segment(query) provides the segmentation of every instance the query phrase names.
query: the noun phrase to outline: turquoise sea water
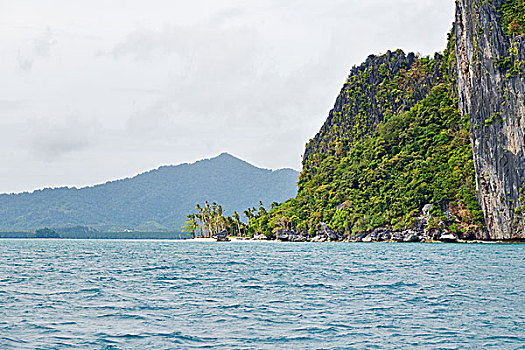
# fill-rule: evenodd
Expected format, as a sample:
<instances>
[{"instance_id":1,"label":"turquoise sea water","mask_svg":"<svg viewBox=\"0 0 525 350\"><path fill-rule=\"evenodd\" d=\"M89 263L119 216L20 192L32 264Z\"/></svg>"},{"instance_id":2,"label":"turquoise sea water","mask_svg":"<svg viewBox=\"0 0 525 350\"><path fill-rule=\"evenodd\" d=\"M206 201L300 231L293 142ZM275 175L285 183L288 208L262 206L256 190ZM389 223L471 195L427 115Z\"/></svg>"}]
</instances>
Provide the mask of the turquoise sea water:
<instances>
[{"instance_id":1,"label":"turquoise sea water","mask_svg":"<svg viewBox=\"0 0 525 350\"><path fill-rule=\"evenodd\" d=\"M162 241L0 240L0 349L169 349L215 348L324 349L525 349L525 245L396 244L234 243L205 243Z\"/></svg>"}]
</instances>

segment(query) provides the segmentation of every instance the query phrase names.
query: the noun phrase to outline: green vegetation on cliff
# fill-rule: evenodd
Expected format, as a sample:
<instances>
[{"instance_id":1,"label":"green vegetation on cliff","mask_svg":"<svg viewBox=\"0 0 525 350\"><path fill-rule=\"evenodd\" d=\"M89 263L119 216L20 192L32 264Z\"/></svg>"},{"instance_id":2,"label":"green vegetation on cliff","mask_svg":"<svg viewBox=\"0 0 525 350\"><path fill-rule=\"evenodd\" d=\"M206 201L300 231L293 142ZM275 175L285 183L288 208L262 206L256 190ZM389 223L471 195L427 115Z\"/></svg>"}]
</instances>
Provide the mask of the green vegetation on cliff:
<instances>
[{"instance_id":1,"label":"green vegetation on cliff","mask_svg":"<svg viewBox=\"0 0 525 350\"><path fill-rule=\"evenodd\" d=\"M506 0L500 8L501 16L502 14L502 24L506 34L510 36L515 35L517 36L525 34L525 0Z\"/></svg>"},{"instance_id":2,"label":"green vegetation on cliff","mask_svg":"<svg viewBox=\"0 0 525 350\"><path fill-rule=\"evenodd\" d=\"M450 34L448 46L443 55L437 54L432 58L421 58L398 51L377 57L372 55L362 66L353 69L328 119L317 136L308 143L303 162L304 167L300 177L298 195L250 223L258 231L268 235L280 228L295 229L312 233L319 228L319 223L324 222L337 231L353 234L385 226L398 230L412 227L425 204L433 204L429 226L464 234L475 231L481 226L483 218L475 194L475 176L468 130L468 119L460 116L455 88L455 67L454 38Z\"/></svg>"}]
</instances>

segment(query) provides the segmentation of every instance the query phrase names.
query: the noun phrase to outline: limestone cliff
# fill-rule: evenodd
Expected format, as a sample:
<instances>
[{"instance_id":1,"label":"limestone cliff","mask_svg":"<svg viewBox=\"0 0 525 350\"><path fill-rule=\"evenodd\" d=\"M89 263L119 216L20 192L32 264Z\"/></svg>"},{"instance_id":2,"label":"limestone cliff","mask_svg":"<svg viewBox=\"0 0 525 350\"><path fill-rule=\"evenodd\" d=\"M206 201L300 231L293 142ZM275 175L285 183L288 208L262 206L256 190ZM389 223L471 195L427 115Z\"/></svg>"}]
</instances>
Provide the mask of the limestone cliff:
<instances>
[{"instance_id":1,"label":"limestone cliff","mask_svg":"<svg viewBox=\"0 0 525 350\"><path fill-rule=\"evenodd\" d=\"M451 32L445 51L431 56L423 57L397 50L378 56L372 55L362 64L352 69L326 121L317 135L308 143L303 160L303 170L299 178L297 196L271 211L269 217L261 219L255 230L270 235L281 229L292 230L313 235L324 230L322 225L327 225L336 233L353 239L367 232L407 232L416 227L419 239L433 239L449 232L461 238L475 238L483 225L483 217L476 198L474 173L467 118L461 118L457 102L455 45L454 37ZM419 219L424 207L428 208L425 221Z\"/></svg>"},{"instance_id":2,"label":"limestone cliff","mask_svg":"<svg viewBox=\"0 0 525 350\"><path fill-rule=\"evenodd\" d=\"M525 92L524 70L525 64L525 37L520 22L506 17L502 7L524 8L522 1L504 0L483 1L477 0L457 0L455 31L458 78L459 105L462 114L470 118L470 132L476 176L478 199L483 211L488 232L485 238L498 239L525 238L525 221L522 208L525 204L525 108L524 102Z\"/></svg>"},{"instance_id":3,"label":"limestone cliff","mask_svg":"<svg viewBox=\"0 0 525 350\"><path fill-rule=\"evenodd\" d=\"M442 72L440 64L435 64L443 59L438 53L434 58L435 62L427 58L422 61L412 53L405 54L402 50L395 50L380 56L370 55L364 63L351 69L350 74L325 122L315 137L307 143L303 159L303 168L311 170L326 156L344 153L352 143L374 131L379 123L389 116L407 111L427 96L433 86L442 81L447 72ZM428 65L429 60L434 63Z\"/></svg>"},{"instance_id":4,"label":"limestone cliff","mask_svg":"<svg viewBox=\"0 0 525 350\"><path fill-rule=\"evenodd\" d=\"M506 239L525 238L525 222L523 214L525 203L525 80L525 0L457 0L457 19L444 51L428 57L405 54L400 50L368 58L363 64L352 69L326 121L316 136L307 144L296 197L273 209L255 230L269 234L287 230L314 235L329 228L335 232L354 240L368 233L371 240L392 239L399 233L415 232L416 239L411 234L403 235L403 240L430 240L443 237L453 237L469 239Z\"/></svg>"}]
</instances>

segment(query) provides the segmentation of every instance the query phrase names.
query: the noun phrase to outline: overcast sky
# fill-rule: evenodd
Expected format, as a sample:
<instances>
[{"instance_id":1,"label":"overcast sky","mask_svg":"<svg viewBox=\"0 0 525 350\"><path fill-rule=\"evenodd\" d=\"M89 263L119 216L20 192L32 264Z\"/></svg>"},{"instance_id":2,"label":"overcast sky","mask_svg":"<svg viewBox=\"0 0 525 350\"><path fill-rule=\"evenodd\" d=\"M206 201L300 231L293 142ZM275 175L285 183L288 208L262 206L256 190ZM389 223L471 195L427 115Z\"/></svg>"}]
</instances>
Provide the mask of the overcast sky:
<instances>
[{"instance_id":1,"label":"overcast sky","mask_svg":"<svg viewBox=\"0 0 525 350\"><path fill-rule=\"evenodd\" d=\"M133 175L162 165L193 161L211 157L225 151L264 168L292 167L299 170L305 144L320 129L352 65L360 64L368 55L399 48L425 55L443 50L454 15L454 1L450 0L91 0L79 1L61 0L0 0L0 192L17 192L46 187L88 185Z\"/></svg>"}]
</instances>

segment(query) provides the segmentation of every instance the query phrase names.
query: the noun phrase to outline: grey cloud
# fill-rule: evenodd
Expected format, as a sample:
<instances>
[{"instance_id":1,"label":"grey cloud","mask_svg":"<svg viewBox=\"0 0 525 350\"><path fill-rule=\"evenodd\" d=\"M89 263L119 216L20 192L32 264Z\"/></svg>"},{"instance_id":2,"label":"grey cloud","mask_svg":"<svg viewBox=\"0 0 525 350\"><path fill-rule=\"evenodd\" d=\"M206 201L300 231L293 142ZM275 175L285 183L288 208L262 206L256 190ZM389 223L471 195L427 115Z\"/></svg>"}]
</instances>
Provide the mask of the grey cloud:
<instances>
[{"instance_id":1,"label":"grey cloud","mask_svg":"<svg viewBox=\"0 0 525 350\"><path fill-rule=\"evenodd\" d=\"M0 99L0 112L5 111L13 111L32 107L34 103L34 101L33 100L25 99Z\"/></svg>"},{"instance_id":2,"label":"grey cloud","mask_svg":"<svg viewBox=\"0 0 525 350\"><path fill-rule=\"evenodd\" d=\"M183 65L183 69L192 69L193 61L202 57L209 58L210 68L226 63L236 65L246 54L255 49L254 44L256 40L254 30L245 26L225 27L220 27L200 25L186 27L174 26L165 26L161 30L137 29L129 33L125 39L108 51L102 51L102 55L111 56L118 58L130 57L136 61L149 60L169 55L178 57L181 61L173 63ZM238 59L230 60L236 57L232 54L237 54Z\"/></svg>"},{"instance_id":3,"label":"grey cloud","mask_svg":"<svg viewBox=\"0 0 525 350\"><path fill-rule=\"evenodd\" d=\"M310 58L302 58L298 66L279 71L279 57L272 53L266 52L272 50L271 44L256 31L241 25L224 28L208 28L200 25L195 27L182 29L177 27L165 28L161 31L135 31L112 50L114 56L151 57L156 53L179 55L180 61L174 61L183 67L184 74L173 79L164 96L132 117L132 124L140 118L151 120L158 112L166 118L170 113L175 118L174 110L183 110L185 118L199 117L207 119L220 115L223 120L236 119L242 123L255 123L276 118L280 114L293 114L293 110L300 108L294 113L303 112L313 100L308 98L313 91L322 90L323 85L339 74L342 80L348 68L346 61L350 48L341 48L338 42L334 41L331 33L318 41L326 42L323 49L310 54ZM331 64L327 66L325 59L328 55L332 57ZM149 123L143 122L140 130ZM343 72L338 69L345 66Z\"/></svg>"},{"instance_id":4,"label":"grey cloud","mask_svg":"<svg viewBox=\"0 0 525 350\"><path fill-rule=\"evenodd\" d=\"M33 41L33 45L30 47L23 50L19 49L18 51L17 60L18 66L22 71L27 72L31 71L35 62L37 58L45 58L49 56L52 49L58 42L56 38L49 27L44 32L37 36Z\"/></svg>"},{"instance_id":5,"label":"grey cloud","mask_svg":"<svg viewBox=\"0 0 525 350\"><path fill-rule=\"evenodd\" d=\"M33 65L34 59L25 55L19 50L17 57L17 60L18 66L22 71L27 72L31 71Z\"/></svg>"},{"instance_id":6,"label":"grey cloud","mask_svg":"<svg viewBox=\"0 0 525 350\"><path fill-rule=\"evenodd\" d=\"M52 47L56 45L58 42L56 38L53 34L50 28L47 28L41 35L34 40L33 45L34 54L41 57L46 57L50 54Z\"/></svg>"},{"instance_id":7,"label":"grey cloud","mask_svg":"<svg viewBox=\"0 0 525 350\"><path fill-rule=\"evenodd\" d=\"M148 138L157 135L162 134L166 137L166 133L171 133L173 117L176 116L179 110L173 102L161 98L154 103L144 108L137 108L129 118L126 124L127 128L133 136L136 136Z\"/></svg>"},{"instance_id":8,"label":"grey cloud","mask_svg":"<svg viewBox=\"0 0 525 350\"><path fill-rule=\"evenodd\" d=\"M164 95L142 105L128 120L127 127L131 135L147 139L153 137L176 139L182 147L191 148L203 143L210 149L223 149L234 146L251 153L255 157L265 158L262 152L280 154L280 145L301 156L303 144L314 135L326 117L352 64L359 62L355 50L363 58L372 53L366 48L372 43L361 36L367 32L376 33L388 31L397 20L388 16L402 11L391 1L377 1L357 6L343 6L345 2L331 3L321 10L325 14L317 19L314 9L320 10L318 1L305 1L297 11L290 12L292 2L270 2L260 7L265 16L257 16L240 9L236 11L222 11L209 21L191 26L166 26L156 30L138 29L130 33L109 51L115 59L154 60L169 63L169 70L178 70L181 74L173 78ZM333 9L339 5L354 22L349 25L346 18ZM372 23L366 13L370 12L385 13L377 17L377 24ZM423 0L418 11L425 11L435 5ZM390 48L383 39L381 49L398 49L397 45ZM446 31L440 34L445 42Z\"/></svg>"},{"instance_id":9,"label":"grey cloud","mask_svg":"<svg viewBox=\"0 0 525 350\"><path fill-rule=\"evenodd\" d=\"M27 138L29 149L34 155L47 161L53 161L69 153L80 150L87 147L93 140L96 136L96 133L100 126L99 122L95 119L84 120L75 115L70 115L62 117L46 117L31 119L27 120Z\"/></svg>"},{"instance_id":10,"label":"grey cloud","mask_svg":"<svg viewBox=\"0 0 525 350\"><path fill-rule=\"evenodd\" d=\"M331 45L317 57L286 74L279 73L272 64L260 64L262 59L255 50L240 48L224 53L224 57L220 58L221 64L217 64L217 55L202 55L194 61L195 72L190 79L174 80L168 91L149 105L137 110L130 118L127 125L130 132L135 136L151 137L155 135L162 137L170 135L188 145L204 140L213 147L222 148L232 144L233 140L242 140L246 142L245 148L257 147L257 153L272 146L278 149L279 140L289 139L290 134L302 135L309 131L303 129L310 124L302 121L323 118L330 105L319 107L315 101L327 95L334 97L336 92L327 91L326 87L334 76L340 75L343 79L347 69L340 71L337 67L346 67L344 62L326 67L320 57L336 53L341 50ZM298 144L302 144L307 140L302 140ZM262 147L263 143L269 146ZM298 128L301 132L296 134Z\"/></svg>"},{"instance_id":11,"label":"grey cloud","mask_svg":"<svg viewBox=\"0 0 525 350\"><path fill-rule=\"evenodd\" d=\"M389 49L418 50L425 55L444 48L446 35L454 16L454 2L450 0L208 0L182 1L162 0L90 1L81 3L62 0L51 3L28 0L35 15L27 16L27 4L12 0L12 9L3 14L0 56L0 70L6 82L0 89L0 94L6 101L0 103L3 138L2 152L16 154L5 162L4 169L37 169L53 184L90 183L114 176L123 176L162 164L185 162L227 151L265 167L298 167L305 143L317 132L324 121L352 65L361 63L369 54L384 52ZM11 175L11 180L1 183L2 189L41 187L41 178ZM30 120L27 132L18 124L32 116L47 116L72 110L80 114ZM101 120L99 124L84 115L96 115ZM37 101L26 105L13 100ZM16 147L19 139L23 139L24 147Z\"/></svg>"},{"instance_id":12,"label":"grey cloud","mask_svg":"<svg viewBox=\"0 0 525 350\"><path fill-rule=\"evenodd\" d=\"M142 94L151 94L155 95L162 94L164 90L158 89L150 89L142 88L126 87L123 87L119 88L113 88L112 91L122 93L128 93L133 94L137 93Z\"/></svg>"},{"instance_id":13,"label":"grey cloud","mask_svg":"<svg viewBox=\"0 0 525 350\"><path fill-rule=\"evenodd\" d=\"M132 56L136 59L144 59L151 58L157 51L168 52L173 49L173 44L171 44L167 47L162 45L162 42L158 42L161 35L165 35L172 38L170 41L178 41L178 38L174 37L170 31L166 32L165 29L162 33L147 29L137 29L127 35L127 37L108 52L102 52L102 54L110 54L117 58L128 55Z\"/></svg>"}]
</instances>

